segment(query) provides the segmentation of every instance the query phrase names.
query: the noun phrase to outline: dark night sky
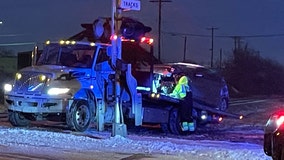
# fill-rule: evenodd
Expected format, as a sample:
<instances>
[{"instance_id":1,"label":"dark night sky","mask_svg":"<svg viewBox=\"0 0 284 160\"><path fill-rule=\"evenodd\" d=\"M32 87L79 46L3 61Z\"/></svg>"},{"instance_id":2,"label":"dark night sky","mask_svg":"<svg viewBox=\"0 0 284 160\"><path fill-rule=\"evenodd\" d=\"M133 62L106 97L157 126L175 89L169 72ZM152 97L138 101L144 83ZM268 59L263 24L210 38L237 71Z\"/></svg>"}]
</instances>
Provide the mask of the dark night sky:
<instances>
[{"instance_id":1,"label":"dark night sky","mask_svg":"<svg viewBox=\"0 0 284 160\"><path fill-rule=\"evenodd\" d=\"M185 33L199 35L205 35L205 37L199 36L188 36L186 58L201 63L206 64L210 64L211 32L208 28L214 27L219 28L214 31L216 37L214 39L214 58L216 61L219 57L220 48L223 52L223 57L229 56L234 46L234 40L228 37L222 38L217 36L244 36L267 35L276 35L265 37L244 37L242 40L243 44L248 43L248 46L260 52L261 56L270 58L278 61L284 63L284 44L284 36L280 36L284 33L284 1L280 0L237 0L233 1L229 0L172 0L172 2L164 2L162 8L162 22L161 57L163 61L181 61L183 57L184 39L181 35L176 36L170 35L164 32ZM0 5L0 20L4 22L0 27L0 44L4 44L21 42L43 42L48 39L55 40L68 37L80 31L81 30L80 23L92 22L99 16L111 16L111 0L8 0L1 0ZM139 20L153 29L148 35L153 37L157 45L158 19L158 3L153 3L148 0L141 0L141 11L135 11L123 12L123 16L130 16ZM15 46L13 50L30 50L31 45ZM155 53L157 56L157 47L155 47ZM11 34L16 36L6 36Z\"/></svg>"}]
</instances>

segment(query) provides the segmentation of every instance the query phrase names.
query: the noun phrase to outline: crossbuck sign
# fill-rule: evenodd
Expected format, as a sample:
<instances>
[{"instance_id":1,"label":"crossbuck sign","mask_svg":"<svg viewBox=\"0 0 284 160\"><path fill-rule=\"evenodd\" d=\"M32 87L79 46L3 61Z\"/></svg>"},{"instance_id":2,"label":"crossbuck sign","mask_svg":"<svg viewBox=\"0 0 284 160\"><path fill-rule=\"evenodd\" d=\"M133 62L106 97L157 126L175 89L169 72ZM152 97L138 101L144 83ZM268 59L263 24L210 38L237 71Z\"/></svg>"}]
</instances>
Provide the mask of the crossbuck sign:
<instances>
[{"instance_id":1,"label":"crossbuck sign","mask_svg":"<svg viewBox=\"0 0 284 160\"><path fill-rule=\"evenodd\" d=\"M120 6L120 8L124 9L135 10L139 11L140 9L140 1L138 0L121 0L120 3L121 1Z\"/></svg>"}]
</instances>

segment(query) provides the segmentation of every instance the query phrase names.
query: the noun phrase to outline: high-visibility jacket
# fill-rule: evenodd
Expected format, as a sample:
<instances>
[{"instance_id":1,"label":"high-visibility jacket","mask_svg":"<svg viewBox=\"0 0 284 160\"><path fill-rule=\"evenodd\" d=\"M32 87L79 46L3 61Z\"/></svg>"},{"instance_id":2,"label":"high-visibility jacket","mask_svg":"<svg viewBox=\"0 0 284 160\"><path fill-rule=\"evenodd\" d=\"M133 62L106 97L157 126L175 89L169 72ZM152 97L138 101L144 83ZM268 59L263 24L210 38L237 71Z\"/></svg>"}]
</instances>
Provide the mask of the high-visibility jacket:
<instances>
[{"instance_id":1,"label":"high-visibility jacket","mask_svg":"<svg viewBox=\"0 0 284 160\"><path fill-rule=\"evenodd\" d=\"M188 83L188 78L186 76L182 76L178 81L178 82L175 87L173 91L170 95L171 96L175 98L182 99L185 97L186 97L187 91L188 93L190 89Z\"/></svg>"}]
</instances>

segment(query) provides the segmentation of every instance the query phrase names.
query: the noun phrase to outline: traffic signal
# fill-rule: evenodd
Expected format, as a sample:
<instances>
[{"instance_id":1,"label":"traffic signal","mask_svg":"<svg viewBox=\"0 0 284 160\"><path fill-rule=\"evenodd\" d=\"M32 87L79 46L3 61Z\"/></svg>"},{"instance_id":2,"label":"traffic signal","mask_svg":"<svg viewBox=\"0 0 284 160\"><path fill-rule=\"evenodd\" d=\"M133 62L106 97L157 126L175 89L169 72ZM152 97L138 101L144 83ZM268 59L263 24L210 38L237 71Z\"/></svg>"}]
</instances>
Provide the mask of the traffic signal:
<instances>
[{"instance_id":1,"label":"traffic signal","mask_svg":"<svg viewBox=\"0 0 284 160\"><path fill-rule=\"evenodd\" d=\"M88 41L93 42L97 42L108 43L110 42L111 34L111 27L110 23L111 19L109 18L98 18L92 23L81 24L81 26L86 29L82 31L81 32L69 38L68 40L82 40L86 37ZM141 38L145 36L146 33L152 31L151 27L146 26L142 23L138 21L131 18L125 17L120 18L122 19L118 19L121 21L121 25L119 31L121 35L124 39L134 40L137 42L141 42Z\"/></svg>"},{"instance_id":2,"label":"traffic signal","mask_svg":"<svg viewBox=\"0 0 284 160\"><path fill-rule=\"evenodd\" d=\"M100 18L95 20L92 27L93 27L93 33L95 40L99 40L101 42L105 43L110 42L111 32L111 26L109 21L110 20L106 18L105 20Z\"/></svg>"},{"instance_id":3,"label":"traffic signal","mask_svg":"<svg viewBox=\"0 0 284 160\"><path fill-rule=\"evenodd\" d=\"M122 36L126 39L132 39L139 42L140 41L142 37L144 37L146 33L151 31L152 30L151 27L146 26L142 23L136 20L130 18L124 17L123 16L122 21L120 28L120 32Z\"/></svg>"},{"instance_id":4,"label":"traffic signal","mask_svg":"<svg viewBox=\"0 0 284 160\"><path fill-rule=\"evenodd\" d=\"M89 42L96 42L109 43L110 41L111 31L111 27L108 18L98 18L100 19L96 19L93 23L85 23L80 25L85 29L67 39L70 40L80 41L86 38Z\"/></svg>"}]
</instances>

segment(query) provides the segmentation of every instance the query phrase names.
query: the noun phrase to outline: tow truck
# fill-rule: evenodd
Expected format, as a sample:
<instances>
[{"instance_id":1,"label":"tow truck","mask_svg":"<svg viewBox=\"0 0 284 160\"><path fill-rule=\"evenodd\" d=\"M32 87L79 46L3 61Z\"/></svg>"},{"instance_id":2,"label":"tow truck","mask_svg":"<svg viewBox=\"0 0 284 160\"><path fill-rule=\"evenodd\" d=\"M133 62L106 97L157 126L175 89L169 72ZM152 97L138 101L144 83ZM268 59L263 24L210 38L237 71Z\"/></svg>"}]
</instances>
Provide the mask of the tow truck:
<instances>
[{"instance_id":1,"label":"tow truck","mask_svg":"<svg viewBox=\"0 0 284 160\"><path fill-rule=\"evenodd\" d=\"M41 53L36 46L31 55L32 65L21 69L15 74L15 79L10 83L4 85L5 92L4 97L5 105L8 109L8 118L10 123L14 126L18 126L22 127L29 126L31 121L36 121L49 120L66 122L66 125L72 130L83 132L89 128L94 121L97 131L104 131L106 125L113 123L115 116L115 106L117 102L115 90L116 84L116 80L120 82L121 89L119 93L120 100L119 105L120 114L122 122L127 124L133 122L135 126L141 126L145 123L150 124L160 124L163 130L175 134L182 134L189 133L189 131L183 131L180 124L180 119L179 100L154 90L154 84L161 83L161 79L156 77L162 77L161 72L155 71L153 63L155 60L152 53L153 47L148 51L141 46L145 42L151 46L153 41L144 37L140 39L136 38L134 41L130 39L122 39L122 48L124 48L115 61L116 65L112 65L112 47L111 43L103 42L96 42L96 39L89 34L88 29L88 25L81 25L87 29L65 40L55 41L46 41L45 46ZM239 116L204 106L197 105L193 108L195 124L195 129L199 120L218 121L221 117L226 116L235 117L239 118ZM150 66L143 76L137 69L140 65ZM137 85L142 81L147 81L146 85L142 86ZM119 76L115 75L119 71Z\"/></svg>"}]
</instances>

